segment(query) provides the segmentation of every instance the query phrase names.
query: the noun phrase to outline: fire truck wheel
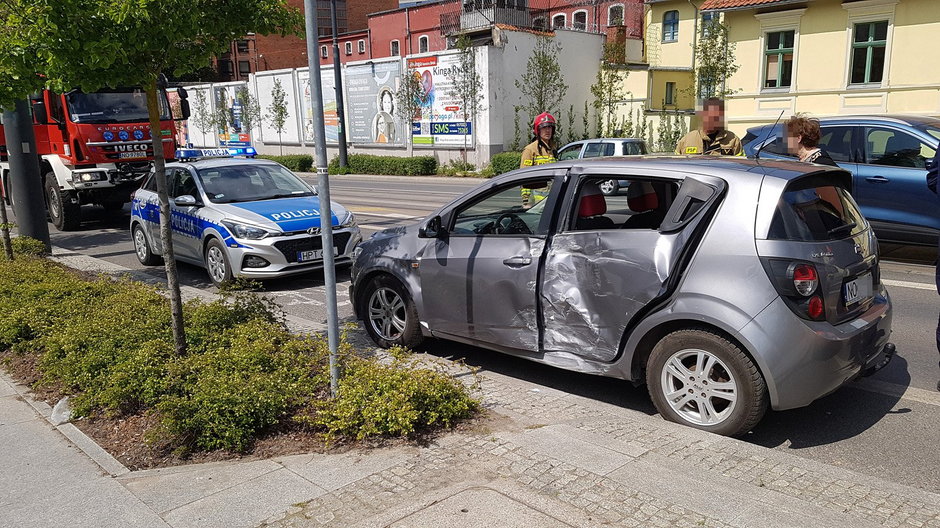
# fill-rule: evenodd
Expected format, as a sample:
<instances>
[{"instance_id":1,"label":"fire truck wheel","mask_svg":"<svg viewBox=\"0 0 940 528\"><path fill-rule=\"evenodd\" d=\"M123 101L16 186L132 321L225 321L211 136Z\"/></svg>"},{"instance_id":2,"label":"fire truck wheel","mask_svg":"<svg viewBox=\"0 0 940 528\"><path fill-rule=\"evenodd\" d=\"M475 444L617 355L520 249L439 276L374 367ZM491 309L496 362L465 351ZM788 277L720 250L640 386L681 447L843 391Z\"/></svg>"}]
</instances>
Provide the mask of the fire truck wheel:
<instances>
[{"instance_id":1,"label":"fire truck wheel","mask_svg":"<svg viewBox=\"0 0 940 528\"><path fill-rule=\"evenodd\" d=\"M73 203L71 193L72 192L60 190L53 173L48 173L45 179L47 206L50 218L54 226L61 231L71 231L77 229L80 224L80 216L81 212L79 203Z\"/></svg>"}]
</instances>

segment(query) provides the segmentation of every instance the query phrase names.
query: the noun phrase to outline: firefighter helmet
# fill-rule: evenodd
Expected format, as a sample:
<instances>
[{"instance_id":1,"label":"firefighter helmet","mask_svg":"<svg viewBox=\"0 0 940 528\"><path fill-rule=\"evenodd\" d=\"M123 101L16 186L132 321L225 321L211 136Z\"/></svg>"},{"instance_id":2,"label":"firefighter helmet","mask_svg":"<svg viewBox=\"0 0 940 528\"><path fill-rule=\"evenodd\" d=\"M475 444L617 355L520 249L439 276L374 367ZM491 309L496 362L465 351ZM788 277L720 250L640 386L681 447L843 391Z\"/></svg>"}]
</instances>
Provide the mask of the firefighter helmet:
<instances>
[{"instance_id":1,"label":"firefighter helmet","mask_svg":"<svg viewBox=\"0 0 940 528\"><path fill-rule=\"evenodd\" d=\"M536 117L533 124L534 133L537 137L539 133L539 129L545 126L550 126L556 129L556 120L551 114L547 112L543 112Z\"/></svg>"}]
</instances>

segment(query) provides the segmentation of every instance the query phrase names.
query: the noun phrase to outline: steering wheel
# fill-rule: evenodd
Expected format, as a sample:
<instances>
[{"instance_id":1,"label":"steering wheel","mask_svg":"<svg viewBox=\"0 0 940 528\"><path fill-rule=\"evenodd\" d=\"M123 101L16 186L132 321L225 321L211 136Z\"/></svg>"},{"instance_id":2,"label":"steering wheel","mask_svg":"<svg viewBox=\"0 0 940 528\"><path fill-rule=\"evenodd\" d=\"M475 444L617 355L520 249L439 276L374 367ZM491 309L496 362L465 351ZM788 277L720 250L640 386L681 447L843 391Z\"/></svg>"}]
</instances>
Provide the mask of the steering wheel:
<instances>
[{"instance_id":1,"label":"steering wheel","mask_svg":"<svg viewBox=\"0 0 940 528\"><path fill-rule=\"evenodd\" d=\"M511 213L503 213L495 221L494 231L498 234L531 234L531 231L526 223L518 215Z\"/></svg>"}]
</instances>

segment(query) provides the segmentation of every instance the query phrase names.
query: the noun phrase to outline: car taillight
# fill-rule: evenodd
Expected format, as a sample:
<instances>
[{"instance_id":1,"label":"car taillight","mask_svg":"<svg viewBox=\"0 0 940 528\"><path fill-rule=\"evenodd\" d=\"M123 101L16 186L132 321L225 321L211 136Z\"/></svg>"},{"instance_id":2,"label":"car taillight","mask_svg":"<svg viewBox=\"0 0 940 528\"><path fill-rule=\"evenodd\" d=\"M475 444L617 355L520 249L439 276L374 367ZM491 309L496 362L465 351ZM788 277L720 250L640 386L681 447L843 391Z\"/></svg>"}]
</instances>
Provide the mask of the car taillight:
<instances>
[{"instance_id":1,"label":"car taillight","mask_svg":"<svg viewBox=\"0 0 940 528\"><path fill-rule=\"evenodd\" d=\"M822 319L824 315L824 307L822 299L818 294L810 299L806 306L807 306L807 313L812 319L817 320Z\"/></svg>"},{"instance_id":2,"label":"car taillight","mask_svg":"<svg viewBox=\"0 0 940 528\"><path fill-rule=\"evenodd\" d=\"M814 266L807 264L794 264L790 266L789 276L791 275L794 287L799 294L805 297L811 296L818 286L818 276Z\"/></svg>"}]
</instances>

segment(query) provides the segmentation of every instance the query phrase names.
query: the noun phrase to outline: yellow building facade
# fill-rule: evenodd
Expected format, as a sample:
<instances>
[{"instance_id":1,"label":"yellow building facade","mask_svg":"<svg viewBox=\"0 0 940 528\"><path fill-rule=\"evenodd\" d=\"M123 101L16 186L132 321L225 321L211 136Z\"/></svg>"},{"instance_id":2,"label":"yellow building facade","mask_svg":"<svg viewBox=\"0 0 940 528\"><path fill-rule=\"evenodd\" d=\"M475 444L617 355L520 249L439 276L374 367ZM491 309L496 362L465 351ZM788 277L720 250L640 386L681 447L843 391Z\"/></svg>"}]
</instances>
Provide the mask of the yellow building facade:
<instances>
[{"instance_id":1,"label":"yellow building facade","mask_svg":"<svg viewBox=\"0 0 940 528\"><path fill-rule=\"evenodd\" d=\"M725 84L736 93L726 99L727 127L742 136L747 128L800 112L816 116L848 115L905 114L940 116L940 68L933 50L940 35L940 0L647 0L646 59L649 65L648 109L659 109L669 77L683 71L686 94L693 81L695 39L700 38L703 17L720 16L729 30L729 41L735 44L735 61L739 69ZM663 24L672 24L671 10L680 16L675 40L663 39ZM691 100L681 100L681 104L691 107ZM668 26L665 36L673 37Z\"/></svg>"}]
</instances>

